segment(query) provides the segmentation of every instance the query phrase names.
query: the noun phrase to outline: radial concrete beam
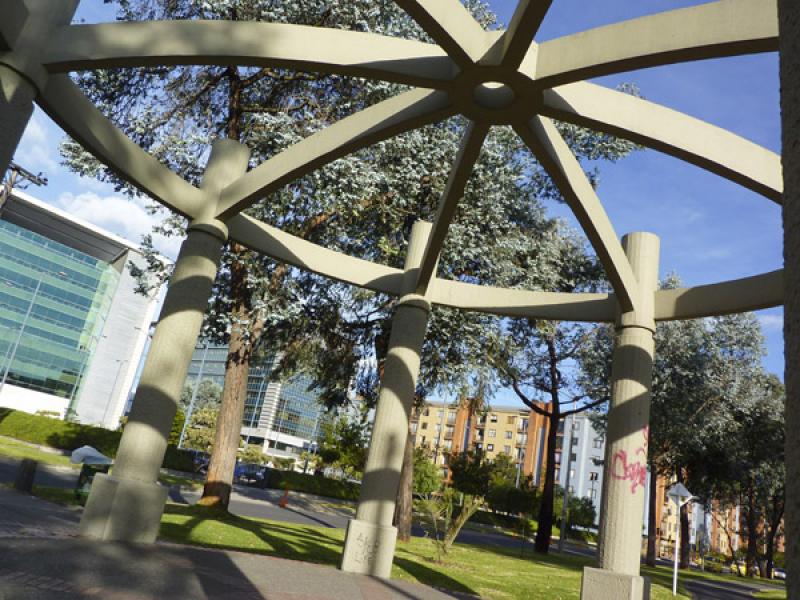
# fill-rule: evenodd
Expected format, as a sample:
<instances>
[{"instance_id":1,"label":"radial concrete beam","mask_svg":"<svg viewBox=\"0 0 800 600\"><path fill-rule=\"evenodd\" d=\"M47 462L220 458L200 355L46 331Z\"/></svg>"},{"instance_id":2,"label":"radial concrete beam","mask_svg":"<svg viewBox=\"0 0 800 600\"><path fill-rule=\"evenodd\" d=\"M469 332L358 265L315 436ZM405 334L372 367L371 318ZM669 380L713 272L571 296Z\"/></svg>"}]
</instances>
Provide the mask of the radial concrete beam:
<instances>
[{"instance_id":1,"label":"radial concrete beam","mask_svg":"<svg viewBox=\"0 0 800 600\"><path fill-rule=\"evenodd\" d=\"M462 70L472 67L485 54L490 37L459 0L396 0L397 4L410 15L435 42L444 49Z\"/></svg>"},{"instance_id":2,"label":"radial concrete beam","mask_svg":"<svg viewBox=\"0 0 800 600\"><path fill-rule=\"evenodd\" d=\"M744 312L782 306L784 299L784 270L778 270L765 274L724 282L687 288L660 290L656 292L655 317L657 321L691 319Z\"/></svg>"},{"instance_id":3,"label":"radial concrete beam","mask_svg":"<svg viewBox=\"0 0 800 600\"><path fill-rule=\"evenodd\" d=\"M553 0L520 0L512 16L507 29L481 62L485 64L498 64L508 69L517 69L525 63L524 71L528 71L528 64L535 65L536 51L533 41L551 5Z\"/></svg>"},{"instance_id":4,"label":"radial concrete beam","mask_svg":"<svg viewBox=\"0 0 800 600\"><path fill-rule=\"evenodd\" d=\"M742 185L778 203L782 201L783 183L780 156L771 151L730 132L684 114L630 95L593 84L581 82L544 91L542 113L554 118L618 136L678 158Z\"/></svg>"},{"instance_id":5,"label":"radial concrete beam","mask_svg":"<svg viewBox=\"0 0 800 600\"><path fill-rule=\"evenodd\" d=\"M206 64L276 67L379 79L428 88L445 87L455 72L455 63L436 45L375 34L279 23L217 21L148 21L74 26L64 29L49 41L43 60L49 72L64 72L73 70L123 68L146 66Z\"/></svg>"},{"instance_id":6,"label":"radial concrete beam","mask_svg":"<svg viewBox=\"0 0 800 600\"><path fill-rule=\"evenodd\" d=\"M235 240L251 249L282 262L363 288L391 295L398 296L403 293L404 271L349 256L320 246L297 237L241 213L227 221L230 238Z\"/></svg>"},{"instance_id":7,"label":"radial concrete beam","mask_svg":"<svg viewBox=\"0 0 800 600\"><path fill-rule=\"evenodd\" d=\"M191 219L205 210L205 196L194 187L163 165L132 141L99 111L67 75L50 75L38 101L48 115L71 136L119 176L167 207Z\"/></svg>"},{"instance_id":8,"label":"radial concrete beam","mask_svg":"<svg viewBox=\"0 0 800 600\"><path fill-rule=\"evenodd\" d=\"M69 23L78 5L78 0L5 0L0 9L0 174L5 174L34 109L34 101L46 82L46 74L39 62L43 40L51 36L53 32Z\"/></svg>"},{"instance_id":9,"label":"radial concrete beam","mask_svg":"<svg viewBox=\"0 0 800 600\"><path fill-rule=\"evenodd\" d=\"M720 0L691 7L660 13L589 30L548 41L539 45L535 77L543 88L614 73L687 61L771 51L777 50L777 13L775 0Z\"/></svg>"},{"instance_id":10,"label":"radial concrete beam","mask_svg":"<svg viewBox=\"0 0 800 600\"><path fill-rule=\"evenodd\" d=\"M319 167L377 142L425 125L442 120L454 114L447 93L427 90L414 90L386 100L344 119L314 134L273 157L231 185L224 191L218 218L225 220L276 190Z\"/></svg>"},{"instance_id":11,"label":"radial concrete beam","mask_svg":"<svg viewBox=\"0 0 800 600\"><path fill-rule=\"evenodd\" d=\"M584 230L605 270L607 276L623 309L629 311L635 309L637 282L614 229L601 203L579 163L551 121L538 115L526 126L519 126L515 129L547 172L572 210Z\"/></svg>"},{"instance_id":12,"label":"radial concrete beam","mask_svg":"<svg viewBox=\"0 0 800 600\"><path fill-rule=\"evenodd\" d=\"M470 122L464 135L454 165L439 203L438 209L419 269L415 288L417 293L424 296L431 280L435 275L435 271L446 236L458 205L463 196L466 185L473 171L474 165L478 159L482 147L489 130L489 125Z\"/></svg>"}]
</instances>

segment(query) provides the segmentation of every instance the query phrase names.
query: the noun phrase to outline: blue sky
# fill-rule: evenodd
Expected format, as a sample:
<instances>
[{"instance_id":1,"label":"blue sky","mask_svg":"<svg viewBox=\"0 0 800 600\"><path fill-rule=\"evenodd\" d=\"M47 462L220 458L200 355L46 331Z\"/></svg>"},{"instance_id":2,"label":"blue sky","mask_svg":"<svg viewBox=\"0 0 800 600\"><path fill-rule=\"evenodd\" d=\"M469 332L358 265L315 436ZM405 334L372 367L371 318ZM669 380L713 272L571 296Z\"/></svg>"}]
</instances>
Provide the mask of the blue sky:
<instances>
[{"instance_id":1,"label":"blue sky","mask_svg":"<svg viewBox=\"0 0 800 600\"><path fill-rule=\"evenodd\" d=\"M634 231L652 231L662 238L662 274L677 272L687 286L752 275L782 267L780 209L774 203L737 185L653 151L641 151L615 165L602 164L599 194L619 235ZM624 82L636 84L644 97L732 131L774 151L780 151L779 97L777 54L771 53L636 71L600 79L596 82L612 87ZM50 181L49 187L30 190L33 194L113 232L135 240L148 231L155 218L146 212L143 201L132 201L119 197L110 187L74 175L59 165L58 145L61 133L38 109L16 154L16 160L28 169L44 172ZM640 3L629 0L555 0L537 39L541 41L593 27L661 11L700 4L697 0L649 0ZM766 369L783 377L782 309L758 312L767 341ZM113 9L98 0L83 0L77 18L93 22L113 19ZM489 3L503 22L507 22L517 2L511 0L493 0ZM160 240L162 251L175 255L178 240ZM556 204L550 211L575 223L567 209Z\"/></svg>"}]
</instances>

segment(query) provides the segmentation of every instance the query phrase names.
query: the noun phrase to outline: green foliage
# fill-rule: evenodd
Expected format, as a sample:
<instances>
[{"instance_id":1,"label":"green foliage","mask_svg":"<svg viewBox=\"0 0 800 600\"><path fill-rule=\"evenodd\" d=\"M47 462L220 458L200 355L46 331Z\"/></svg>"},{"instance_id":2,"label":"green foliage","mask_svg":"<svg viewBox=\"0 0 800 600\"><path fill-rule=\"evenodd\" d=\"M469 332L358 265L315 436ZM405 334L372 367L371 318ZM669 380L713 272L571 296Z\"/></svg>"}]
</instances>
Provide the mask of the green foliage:
<instances>
[{"instance_id":1,"label":"green foliage","mask_svg":"<svg viewBox=\"0 0 800 600\"><path fill-rule=\"evenodd\" d=\"M204 379L198 383L192 382L186 384L182 391L180 399L180 407L187 414L189 405L190 407L192 396L195 395L193 411L209 408L218 408L222 392L222 388L212 380ZM195 394L195 383L197 386L197 390Z\"/></svg>"},{"instance_id":2,"label":"green foliage","mask_svg":"<svg viewBox=\"0 0 800 600\"><path fill-rule=\"evenodd\" d=\"M187 427L183 447L209 453L212 449L216 428L217 419L219 410L218 407L207 406L194 411Z\"/></svg>"},{"instance_id":3,"label":"green foliage","mask_svg":"<svg viewBox=\"0 0 800 600\"><path fill-rule=\"evenodd\" d=\"M246 444L244 449L238 450L237 457L241 463L258 465L265 464L268 458L263 452L263 446L256 444Z\"/></svg>"},{"instance_id":4,"label":"green foliage","mask_svg":"<svg viewBox=\"0 0 800 600\"><path fill-rule=\"evenodd\" d=\"M322 423L319 441L319 456L324 464L340 469L351 477L363 471L366 461L367 446L369 439L365 423L342 417L331 420L327 419Z\"/></svg>"},{"instance_id":5,"label":"green foliage","mask_svg":"<svg viewBox=\"0 0 800 600\"><path fill-rule=\"evenodd\" d=\"M274 469L268 469L265 486L275 489L284 489L287 484L290 491L302 492L326 497L345 500L357 500L360 492L360 485L350 482L331 479L318 475L312 475Z\"/></svg>"},{"instance_id":6,"label":"green foliage","mask_svg":"<svg viewBox=\"0 0 800 600\"><path fill-rule=\"evenodd\" d=\"M178 407L172 424L167 444L177 446L179 442L181 433L186 417L184 411Z\"/></svg>"},{"instance_id":7,"label":"green foliage","mask_svg":"<svg viewBox=\"0 0 800 600\"><path fill-rule=\"evenodd\" d=\"M471 450L465 453L453 454L448 457L448 464L451 475L452 487L461 493L482 498L488 494L494 470L492 463L486 461L483 453Z\"/></svg>"},{"instance_id":8,"label":"green foliage","mask_svg":"<svg viewBox=\"0 0 800 600\"><path fill-rule=\"evenodd\" d=\"M162 466L165 468L188 473L193 473L195 469L194 457L193 454L183 449L178 449L176 446L169 445L166 450L164 461Z\"/></svg>"},{"instance_id":9,"label":"green foliage","mask_svg":"<svg viewBox=\"0 0 800 600\"><path fill-rule=\"evenodd\" d=\"M502 483L500 484L491 486L489 493L486 499L489 507L492 511L513 514L520 514L533 515L538 507L537 498L537 490L534 488L518 488L510 483Z\"/></svg>"},{"instance_id":10,"label":"green foliage","mask_svg":"<svg viewBox=\"0 0 800 600\"><path fill-rule=\"evenodd\" d=\"M441 489L443 481L442 475L440 469L433 463L429 452L421 448L414 448L413 480L412 488L414 494L423 495L429 495Z\"/></svg>"}]
</instances>

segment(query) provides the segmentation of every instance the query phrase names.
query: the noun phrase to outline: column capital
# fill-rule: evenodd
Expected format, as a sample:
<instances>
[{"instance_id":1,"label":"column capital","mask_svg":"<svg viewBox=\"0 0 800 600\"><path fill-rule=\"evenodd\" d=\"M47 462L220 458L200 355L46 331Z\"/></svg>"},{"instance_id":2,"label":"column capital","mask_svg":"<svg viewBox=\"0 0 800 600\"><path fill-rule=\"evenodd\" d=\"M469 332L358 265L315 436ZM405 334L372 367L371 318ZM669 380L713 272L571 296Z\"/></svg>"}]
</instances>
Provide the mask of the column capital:
<instances>
[{"instance_id":1,"label":"column capital","mask_svg":"<svg viewBox=\"0 0 800 600\"><path fill-rule=\"evenodd\" d=\"M655 299L655 294L658 288L660 243L660 239L654 234L647 232L634 232L623 236L622 244L637 281L638 287L636 291L636 307L633 311L625 312L619 312L616 324L617 331L628 328L640 328L655 332L656 326L654 315Z\"/></svg>"},{"instance_id":2,"label":"column capital","mask_svg":"<svg viewBox=\"0 0 800 600\"><path fill-rule=\"evenodd\" d=\"M223 222L216 219L195 219L190 224L188 228L188 232L197 231L202 232L210 235L226 243L228 239L228 226Z\"/></svg>"},{"instance_id":3,"label":"column capital","mask_svg":"<svg viewBox=\"0 0 800 600\"><path fill-rule=\"evenodd\" d=\"M398 307L403 306L417 308L426 312L426 313L430 313L432 306L430 301L422 295L410 293L403 296L398 300Z\"/></svg>"}]
</instances>

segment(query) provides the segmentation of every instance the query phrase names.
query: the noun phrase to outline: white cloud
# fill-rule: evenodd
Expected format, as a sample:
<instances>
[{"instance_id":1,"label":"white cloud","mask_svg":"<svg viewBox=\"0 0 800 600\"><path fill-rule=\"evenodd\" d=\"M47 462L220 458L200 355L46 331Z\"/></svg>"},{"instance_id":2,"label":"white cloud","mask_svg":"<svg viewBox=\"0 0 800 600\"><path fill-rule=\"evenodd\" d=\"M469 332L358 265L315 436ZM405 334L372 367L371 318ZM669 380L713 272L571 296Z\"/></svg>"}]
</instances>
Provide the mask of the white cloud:
<instances>
[{"instance_id":1,"label":"white cloud","mask_svg":"<svg viewBox=\"0 0 800 600\"><path fill-rule=\"evenodd\" d=\"M145 209L146 201L140 198L130 199L117 195L101 196L94 192L88 191L76 195L68 192L62 193L58 200L58 206L69 213L135 243L139 243L143 235L151 232L154 225L160 221L159 215L152 215ZM174 259L177 255L181 240L180 238L165 238L161 236L154 236L154 244L159 252Z\"/></svg>"},{"instance_id":2,"label":"white cloud","mask_svg":"<svg viewBox=\"0 0 800 600\"><path fill-rule=\"evenodd\" d=\"M33 172L43 172L45 176L59 169L59 158L57 154L57 144L53 140L44 116L36 110L28 124L15 154L15 161L23 167Z\"/></svg>"},{"instance_id":3,"label":"white cloud","mask_svg":"<svg viewBox=\"0 0 800 600\"><path fill-rule=\"evenodd\" d=\"M783 329L784 322L783 315L779 314L763 314L758 316L758 320L759 320L763 329L767 331L779 331Z\"/></svg>"}]
</instances>

